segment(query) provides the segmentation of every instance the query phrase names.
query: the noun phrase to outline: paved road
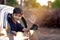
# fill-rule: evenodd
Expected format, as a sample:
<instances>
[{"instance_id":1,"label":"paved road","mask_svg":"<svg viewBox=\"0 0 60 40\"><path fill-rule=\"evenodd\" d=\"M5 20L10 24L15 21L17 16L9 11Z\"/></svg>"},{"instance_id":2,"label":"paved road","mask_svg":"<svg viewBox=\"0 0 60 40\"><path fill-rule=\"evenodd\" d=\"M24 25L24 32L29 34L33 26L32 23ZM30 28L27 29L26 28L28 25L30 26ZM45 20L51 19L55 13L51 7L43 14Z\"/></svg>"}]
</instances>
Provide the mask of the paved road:
<instances>
[{"instance_id":1,"label":"paved road","mask_svg":"<svg viewBox=\"0 0 60 40\"><path fill-rule=\"evenodd\" d=\"M40 28L38 34L38 39L41 40L60 40L60 29L56 29L44 28Z\"/></svg>"},{"instance_id":2,"label":"paved road","mask_svg":"<svg viewBox=\"0 0 60 40\"><path fill-rule=\"evenodd\" d=\"M39 34L41 35L37 38L40 40L60 40L60 35L56 34Z\"/></svg>"},{"instance_id":3,"label":"paved road","mask_svg":"<svg viewBox=\"0 0 60 40\"><path fill-rule=\"evenodd\" d=\"M38 40L60 40L60 29L52 29L44 28L40 28L37 32ZM2 36L0 36L0 40L8 40L8 37Z\"/></svg>"}]
</instances>

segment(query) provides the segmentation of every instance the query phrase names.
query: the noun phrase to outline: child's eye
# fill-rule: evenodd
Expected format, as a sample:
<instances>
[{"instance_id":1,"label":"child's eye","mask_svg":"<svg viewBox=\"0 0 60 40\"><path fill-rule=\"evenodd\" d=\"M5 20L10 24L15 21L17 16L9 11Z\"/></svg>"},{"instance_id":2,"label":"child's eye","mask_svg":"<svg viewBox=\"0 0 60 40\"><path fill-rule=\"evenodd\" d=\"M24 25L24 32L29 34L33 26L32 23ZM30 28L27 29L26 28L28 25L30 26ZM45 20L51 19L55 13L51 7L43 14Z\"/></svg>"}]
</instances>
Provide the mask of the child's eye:
<instances>
[{"instance_id":1,"label":"child's eye","mask_svg":"<svg viewBox=\"0 0 60 40\"><path fill-rule=\"evenodd\" d=\"M18 16L21 17L21 15Z\"/></svg>"},{"instance_id":2,"label":"child's eye","mask_svg":"<svg viewBox=\"0 0 60 40\"><path fill-rule=\"evenodd\" d=\"M17 16L16 13L15 16Z\"/></svg>"}]
</instances>

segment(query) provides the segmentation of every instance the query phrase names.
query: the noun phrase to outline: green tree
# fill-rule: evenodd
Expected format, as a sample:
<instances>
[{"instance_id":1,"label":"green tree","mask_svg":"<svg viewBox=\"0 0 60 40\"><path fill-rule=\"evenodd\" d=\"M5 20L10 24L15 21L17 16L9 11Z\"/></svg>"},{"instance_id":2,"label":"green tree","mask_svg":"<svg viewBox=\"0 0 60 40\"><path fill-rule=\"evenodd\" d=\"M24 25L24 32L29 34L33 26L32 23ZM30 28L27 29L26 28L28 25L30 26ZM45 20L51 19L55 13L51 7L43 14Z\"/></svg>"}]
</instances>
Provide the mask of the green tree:
<instances>
[{"instance_id":1,"label":"green tree","mask_svg":"<svg viewBox=\"0 0 60 40\"><path fill-rule=\"evenodd\" d=\"M14 6L18 5L18 4L17 0L7 0L7 5Z\"/></svg>"},{"instance_id":2,"label":"green tree","mask_svg":"<svg viewBox=\"0 0 60 40\"><path fill-rule=\"evenodd\" d=\"M60 6L60 0L54 0L56 1L52 3L52 8L59 8Z\"/></svg>"},{"instance_id":3,"label":"green tree","mask_svg":"<svg viewBox=\"0 0 60 40\"><path fill-rule=\"evenodd\" d=\"M24 0L24 6L28 6L28 0Z\"/></svg>"},{"instance_id":4,"label":"green tree","mask_svg":"<svg viewBox=\"0 0 60 40\"><path fill-rule=\"evenodd\" d=\"M24 2L25 6L29 6L33 8L38 7L40 7L40 4L35 1L37 0L24 0Z\"/></svg>"},{"instance_id":5,"label":"green tree","mask_svg":"<svg viewBox=\"0 0 60 40\"><path fill-rule=\"evenodd\" d=\"M31 5L34 9L34 7L40 7L40 4L35 1L37 0L33 0L31 1Z\"/></svg>"}]
</instances>

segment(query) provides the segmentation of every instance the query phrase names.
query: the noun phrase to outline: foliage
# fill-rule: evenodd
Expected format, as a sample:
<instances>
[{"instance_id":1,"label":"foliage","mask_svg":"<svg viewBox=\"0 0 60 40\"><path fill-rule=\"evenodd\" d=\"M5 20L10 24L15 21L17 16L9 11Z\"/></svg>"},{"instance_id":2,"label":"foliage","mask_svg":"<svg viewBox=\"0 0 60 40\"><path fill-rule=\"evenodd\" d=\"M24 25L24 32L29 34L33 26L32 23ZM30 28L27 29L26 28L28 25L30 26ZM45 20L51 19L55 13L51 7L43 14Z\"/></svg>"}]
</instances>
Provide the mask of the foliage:
<instances>
[{"instance_id":1,"label":"foliage","mask_svg":"<svg viewBox=\"0 0 60 40\"><path fill-rule=\"evenodd\" d=\"M54 0L56 1L52 3L52 8L59 8L60 6L60 0Z\"/></svg>"},{"instance_id":2,"label":"foliage","mask_svg":"<svg viewBox=\"0 0 60 40\"><path fill-rule=\"evenodd\" d=\"M25 6L29 6L33 8L38 7L40 7L40 4L35 1L37 0L29 0L31 1L27 0L29 1L24 0L24 2Z\"/></svg>"},{"instance_id":3,"label":"foliage","mask_svg":"<svg viewBox=\"0 0 60 40\"><path fill-rule=\"evenodd\" d=\"M18 5L18 4L17 0L7 0L7 5L13 6Z\"/></svg>"}]
</instances>

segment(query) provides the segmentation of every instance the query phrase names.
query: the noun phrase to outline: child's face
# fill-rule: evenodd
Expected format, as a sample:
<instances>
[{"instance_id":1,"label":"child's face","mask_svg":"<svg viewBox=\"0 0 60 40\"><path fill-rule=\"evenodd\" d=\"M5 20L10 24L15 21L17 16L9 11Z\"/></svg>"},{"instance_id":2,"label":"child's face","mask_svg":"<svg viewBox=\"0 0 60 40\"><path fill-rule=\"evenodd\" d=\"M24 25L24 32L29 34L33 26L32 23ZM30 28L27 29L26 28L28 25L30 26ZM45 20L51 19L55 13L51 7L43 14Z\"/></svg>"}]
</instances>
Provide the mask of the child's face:
<instances>
[{"instance_id":1,"label":"child's face","mask_svg":"<svg viewBox=\"0 0 60 40\"><path fill-rule=\"evenodd\" d=\"M19 21L20 21L20 20L22 16L21 14L13 14L13 17L16 22Z\"/></svg>"}]
</instances>

